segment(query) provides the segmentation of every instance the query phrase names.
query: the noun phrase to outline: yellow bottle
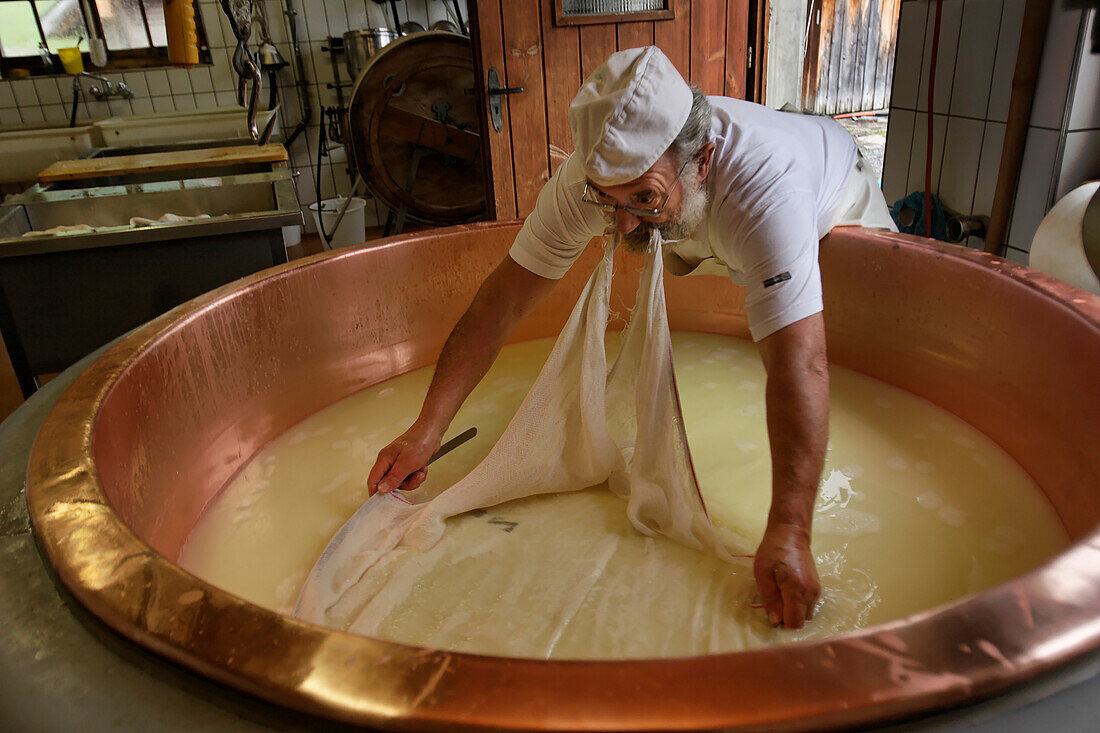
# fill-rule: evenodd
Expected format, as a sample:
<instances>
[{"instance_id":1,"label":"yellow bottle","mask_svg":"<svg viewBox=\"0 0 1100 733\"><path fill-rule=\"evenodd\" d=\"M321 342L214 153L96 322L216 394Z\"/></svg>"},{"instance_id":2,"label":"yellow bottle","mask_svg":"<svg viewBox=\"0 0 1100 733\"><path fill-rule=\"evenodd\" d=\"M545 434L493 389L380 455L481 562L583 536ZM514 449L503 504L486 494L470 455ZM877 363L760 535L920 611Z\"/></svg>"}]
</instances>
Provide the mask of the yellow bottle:
<instances>
[{"instance_id":1,"label":"yellow bottle","mask_svg":"<svg viewBox=\"0 0 1100 733\"><path fill-rule=\"evenodd\" d=\"M164 15L168 47L168 54L169 60L174 66L185 67L192 67L199 63L198 41L194 13L194 3L190 0L164 0Z\"/></svg>"}]
</instances>

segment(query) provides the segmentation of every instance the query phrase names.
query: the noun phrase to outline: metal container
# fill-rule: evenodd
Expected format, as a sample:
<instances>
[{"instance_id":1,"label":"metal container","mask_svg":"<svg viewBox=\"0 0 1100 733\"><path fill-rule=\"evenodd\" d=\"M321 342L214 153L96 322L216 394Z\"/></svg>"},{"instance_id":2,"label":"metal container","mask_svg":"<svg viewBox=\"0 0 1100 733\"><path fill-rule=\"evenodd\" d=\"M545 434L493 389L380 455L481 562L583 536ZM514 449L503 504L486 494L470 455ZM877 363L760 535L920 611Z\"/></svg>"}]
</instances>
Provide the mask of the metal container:
<instances>
[{"instance_id":1,"label":"metal container","mask_svg":"<svg viewBox=\"0 0 1100 733\"><path fill-rule=\"evenodd\" d=\"M820 252L830 359L910 391L954 412L997 442L1036 480L1063 521L1075 545L1040 567L1003 585L894 622L837 637L761 650L678 659L618 661L547 661L491 657L411 647L313 626L253 605L180 569L174 562L202 510L233 475L266 443L320 408L381 380L430 364L484 277L506 256L520 222L462 225L288 263L202 296L121 339L69 386L37 434L26 477L28 506L41 549L75 597L122 635L203 675L275 704L370 727L401 729L673 729L830 730L897 720L970 703L1006 691L1100 647L1100 450L1100 400L1096 400L1096 375L1100 373L1100 298L1015 263L961 248L878 231L842 227L825 239ZM671 328L748 336L743 291L723 277L669 278L665 287ZM516 341L557 334L601 253L594 244L511 338ZM611 307L621 311L633 304L639 259L618 255Z\"/></svg>"},{"instance_id":2,"label":"metal container","mask_svg":"<svg viewBox=\"0 0 1100 733\"><path fill-rule=\"evenodd\" d=\"M429 30L438 31L442 31L457 34L462 34L461 29L452 22L445 19L441 19L431 24Z\"/></svg>"},{"instance_id":3,"label":"metal container","mask_svg":"<svg viewBox=\"0 0 1100 733\"><path fill-rule=\"evenodd\" d=\"M360 30L351 30L343 34L345 62L349 74L352 80L356 79L371 56L384 46L398 38L400 34L392 29L382 27Z\"/></svg>"},{"instance_id":4,"label":"metal container","mask_svg":"<svg viewBox=\"0 0 1100 733\"><path fill-rule=\"evenodd\" d=\"M36 389L35 376L61 371L81 357L127 331L216 286L286 261L281 227L301 223L301 213L288 170L282 169L231 175L204 168L200 178L107 185L51 187L39 185L7 201L0 211L0 329L25 397ZM71 225L87 225L91 230L55 234L30 234ZM181 217L206 217L187 221L151 223L168 213ZM125 176L128 181L148 176Z\"/></svg>"}]
</instances>

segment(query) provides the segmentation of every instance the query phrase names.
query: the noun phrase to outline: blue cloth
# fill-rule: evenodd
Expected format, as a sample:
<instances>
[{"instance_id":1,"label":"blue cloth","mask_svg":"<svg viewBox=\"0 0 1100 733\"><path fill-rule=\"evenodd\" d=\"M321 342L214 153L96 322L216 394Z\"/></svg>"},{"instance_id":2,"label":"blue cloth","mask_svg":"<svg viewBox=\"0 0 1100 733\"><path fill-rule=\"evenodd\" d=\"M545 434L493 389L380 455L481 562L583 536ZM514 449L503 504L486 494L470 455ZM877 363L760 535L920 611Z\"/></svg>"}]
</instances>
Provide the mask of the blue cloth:
<instances>
[{"instance_id":1,"label":"blue cloth","mask_svg":"<svg viewBox=\"0 0 1100 733\"><path fill-rule=\"evenodd\" d=\"M891 215L898 227L899 232L921 236L925 235L924 192L916 191L895 202L891 210ZM931 198L932 220L932 237L942 241L947 241L946 228L947 219L940 200L933 194ZM909 221L908 216L901 216L907 209L913 212L913 218L907 226L902 223L902 219Z\"/></svg>"}]
</instances>

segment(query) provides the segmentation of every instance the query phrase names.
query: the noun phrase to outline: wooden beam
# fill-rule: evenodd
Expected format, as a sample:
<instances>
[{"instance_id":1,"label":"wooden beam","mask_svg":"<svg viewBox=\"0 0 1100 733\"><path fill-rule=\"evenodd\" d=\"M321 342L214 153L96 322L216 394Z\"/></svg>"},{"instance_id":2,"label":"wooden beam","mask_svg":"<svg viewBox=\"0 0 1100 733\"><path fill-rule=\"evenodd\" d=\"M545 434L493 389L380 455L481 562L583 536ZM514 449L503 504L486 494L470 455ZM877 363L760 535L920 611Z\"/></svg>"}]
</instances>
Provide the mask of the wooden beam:
<instances>
[{"instance_id":1,"label":"wooden beam","mask_svg":"<svg viewBox=\"0 0 1100 733\"><path fill-rule=\"evenodd\" d=\"M44 183L140 173L195 169L247 163L285 163L288 157L285 148L280 144L271 143L262 146L253 144L214 148L59 161L52 164L37 175L38 181Z\"/></svg>"}]
</instances>

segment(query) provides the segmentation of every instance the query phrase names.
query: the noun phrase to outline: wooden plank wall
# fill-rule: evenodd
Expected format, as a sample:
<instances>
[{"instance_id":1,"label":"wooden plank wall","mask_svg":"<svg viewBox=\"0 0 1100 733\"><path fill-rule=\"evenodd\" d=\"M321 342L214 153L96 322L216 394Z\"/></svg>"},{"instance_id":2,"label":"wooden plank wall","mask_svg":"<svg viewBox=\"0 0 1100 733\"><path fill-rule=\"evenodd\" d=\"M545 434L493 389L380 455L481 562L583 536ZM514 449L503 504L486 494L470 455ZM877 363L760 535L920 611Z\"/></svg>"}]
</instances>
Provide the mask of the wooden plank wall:
<instances>
[{"instance_id":1,"label":"wooden plank wall","mask_svg":"<svg viewBox=\"0 0 1100 733\"><path fill-rule=\"evenodd\" d=\"M833 114L884 109L889 105L900 0L809 0L810 28L803 69L802 106L804 111L820 114Z\"/></svg>"},{"instance_id":2,"label":"wooden plank wall","mask_svg":"<svg viewBox=\"0 0 1100 733\"><path fill-rule=\"evenodd\" d=\"M489 132L495 195L495 219L523 217L531 211L540 188L573 148L567 115L568 106L584 79L615 50L657 44L685 76L709 94L743 97L746 87L746 54L750 0L723 0L692 3L688 0L669 0L676 19L670 20L567 26L554 25L554 0L515 2L504 0L471 1L480 36L477 50L486 73L490 66L505 70L504 86L525 88L523 93L506 97L506 132L510 118L511 136Z\"/></svg>"}]
</instances>

